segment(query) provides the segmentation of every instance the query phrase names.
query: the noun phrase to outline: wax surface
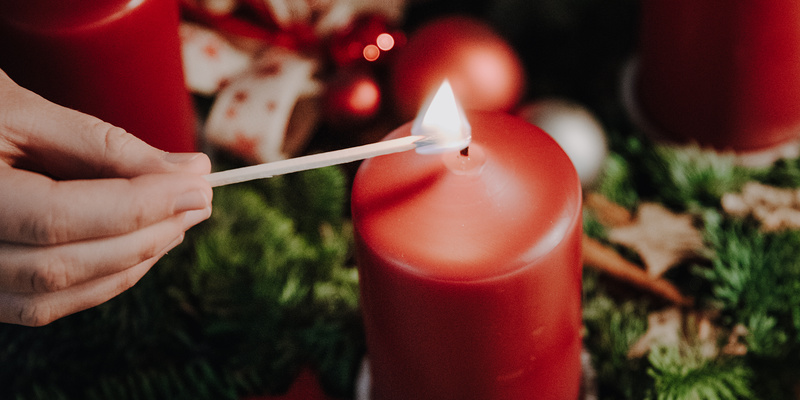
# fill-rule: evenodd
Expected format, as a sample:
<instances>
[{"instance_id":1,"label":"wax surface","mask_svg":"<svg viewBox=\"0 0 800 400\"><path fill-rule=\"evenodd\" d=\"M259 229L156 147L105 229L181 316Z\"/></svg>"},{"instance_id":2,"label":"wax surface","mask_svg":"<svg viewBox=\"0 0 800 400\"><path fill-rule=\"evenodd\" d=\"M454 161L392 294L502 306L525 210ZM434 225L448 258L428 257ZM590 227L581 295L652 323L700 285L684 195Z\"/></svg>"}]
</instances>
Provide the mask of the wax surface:
<instances>
[{"instance_id":1,"label":"wax surface","mask_svg":"<svg viewBox=\"0 0 800 400\"><path fill-rule=\"evenodd\" d=\"M127 130L154 146L169 151L193 151L197 148L194 112L190 97L184 83L178 32L178 8L175 0L7 0L0 3L0 67L19 84L56 103L93 115Z\"/></svg>"},{"instance_id":2,"label":"wax surface","mask_svg":"<svg viewBox=\"0 0 800 400\"><path fill-rule=\"evenodd\" d=\"M756 150L772 147L798 137L800 133L800 3L795 0L743 0L732 2L712 0L650 0L642 3L642 12L638 101L647 119L666 137L681 142L694 142L723 149Z\"/></svg>"},{"instance_id":3,"label":"wax surface","mask_svg":"<svg viewBox=\"0 0 800 400\"><path fill-rule=\"evenodd\" d=\"M568 157L546 133L520 119L498 113L474 113L467 116L473 128L472 154L481 153L459 165L458 155L420 155L410 151L364 161L356 176L352 196L353 221L356 233L361 296L371 367L374 399L574 399L578 396L580 374L581 276L580 248L581 228L581 195L578 177ZM390 138L409 134L409 124L391 133Z\"/></svg>"}]
</instances>

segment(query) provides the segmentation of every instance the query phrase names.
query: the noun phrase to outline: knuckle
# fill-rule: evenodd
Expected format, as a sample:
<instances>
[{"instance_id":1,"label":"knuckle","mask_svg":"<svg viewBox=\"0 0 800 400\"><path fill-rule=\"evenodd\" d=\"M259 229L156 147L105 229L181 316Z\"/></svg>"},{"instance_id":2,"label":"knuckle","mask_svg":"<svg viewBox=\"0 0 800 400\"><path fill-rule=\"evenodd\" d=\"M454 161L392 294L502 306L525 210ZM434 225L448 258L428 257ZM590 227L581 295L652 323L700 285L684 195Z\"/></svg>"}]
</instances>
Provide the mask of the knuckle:
<instances>
[{"instance_id":1,"label":"knuckle","mask_svg":"<svg viewBox=\"0 0 800 400\"><path fill-rule=\"evenodd\" d=\"M103 159L115 159L126 151L127 146L132 143L136 139L126 131L123 129L103 121L98 121L92 128L94 134L99 135L102 139L103 147L101 151L103 155ZM99 171L97 172L104 173L109 171Z\"/></svg>"},{"instance_id":2,"label":"knuckle","mask_svg":"<svg viewBox=\"0 0 800 400\"><path fill-rule=\"evenodd\" d=\"M55 241L53 232L50 228L49 218L43 217L48 214L43 213L35 218L27 218L20 222L19 228L20 232L19 237L25 238L29 238L30 241L37 244L51 244Z\"/></svg>"},{"instance_id":3,"label":"knuckle","mask_svg":"<svg viewBox=\"0 0 800 400\"><path fill-rule=\"evenodd\" d=\"M56 217L53 208L49 208L38 215L27 219L20 224L20 237L29 238L32 243L44 245L53 245L61 242L63 228L59 227L59 222L61 219Z\"/></svg>"},{"instance_id":4,"label":"knuckle","mask_svg":"<svg viewBox=\"0 0 800 400\"><path fill-rule=\"evenodd\" d=\"M69 284L68 269L67 265L62 258L55 256L49 256L46 260L39 265L33 268L30 277L31 288L35 292L55 292L66 288Z\"/></svg>"},{"instance_id":5,"label":"knuckle","mask_svg":"<svg viewBox=\"0 0 800 400\"><path fill-rule=\"evenodd\" d=\"M132 136L123 129L103 121L99 121L93 128L96 133L102 136L104 146L106 151L115 152L123 150L125 146L131 142Z\"/></svg>"},{"instance_id":6,"label":"knuckle","mask_svg":"<svg viewBox=\"0 0 800 400\"><path fill-rule=\"evenodd\" d=\"M149 202L134 202L128 206L132 217L132 225L130 229L140 229L153 223L153 219L152 212L154 208Z\"/></svg>"},{"instance_id":7,"label":"knuckle","mask_svg":"<svg viewBox=\"0 0 800 400\"><path fill-rule=\"evenodd\" d=\"M46 325L55 320L51 308L42 302L36 299L32 299L22 303L18 315L18 322L22 325L33 327L40 327Z\"/></svg>"},{"instance_id":8,"label":"knuckle","mask_svg":"<svg viewBox=\"0 0 800 400\"><path fill-rule=\"evenodd\" d=\"M18 228L20 238L25 238L29 243L43 245L53 245L61 243L68 238L70 228L67 222L69 213L65 204L58 201L48 201L44 207L37 208L36 212L20 216ZM59 199L63 198L63 194L58 183L54 183L48 193L48 197L52 199Z\"/></svg>"}]
</instances>

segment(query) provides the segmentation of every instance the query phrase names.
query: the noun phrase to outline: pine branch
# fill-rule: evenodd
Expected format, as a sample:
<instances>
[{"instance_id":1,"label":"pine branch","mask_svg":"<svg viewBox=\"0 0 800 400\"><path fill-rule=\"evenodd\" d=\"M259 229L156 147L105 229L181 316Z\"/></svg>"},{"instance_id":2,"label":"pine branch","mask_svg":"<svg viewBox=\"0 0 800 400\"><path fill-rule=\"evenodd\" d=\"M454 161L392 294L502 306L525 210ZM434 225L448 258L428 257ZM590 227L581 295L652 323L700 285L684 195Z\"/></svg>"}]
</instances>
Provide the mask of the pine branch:
<instances>
[{"instance_id":1,"label":"pine branch","mask_svg":"<svg viewBox=\"0 0 800 400\"><path fill-rule=\"evenodd\" d=\"M597 190L608 199L629 209L634 207L639 202L639 195L636 190L631 172L630 166L626 160L618 153L611 153L605 164L599 186Z\"/></svg>"},{"instance_id":2,"label":"pine branch","mask_svg":"<svg viewBox=\"0 0 800 400\"><path fill-rule=\"evenodd\" d=\"M654 392L650 397L659 400L722 400L755 399L751 386L752 372L738 360L728 359L711 360L703 356L696 349L672 347L658 347L651 349L648 359L651 365L648 373L654 380Z\"/></svg>"},{"instance_id":3,"label":"pine branch","mask_svg":"<svg viewBox=\"0 0 800 400\"><path fill-rule=\"evenodd\" d=\"M755 171L737 165L733 154L721 154L708 150L702 150L697 147L688 147L679 149L661 146L655 146L649 149L654 156L645 159L649 165L653 180L652 185L658 189L659 198L665 203L674 207L684 207L688 209L710 207L718 207L721 196L726 193L739 190L741 186L754 176Z\"/></svg>"},{"instance_id":4,"label":"pine branch","mask_svg":"<svg viewBox=\"0 0 800 400\"><path fill-rule=\"evenodd\" d=\"M707 226L707 239L717 251L709 268L695 270L699 275L708 280L711 286L712 300L718 303L728 319L728 324L743 323L749 330L747 341L751 352L778 357L796 350L800 345L798 314L792 305L800 304L800 261L795 254L800 243L800 231L787 231L769 234L761 232L745 220L730 220Z\"/></svg>"},{"instance_id":5,"label":"pine branch","mask_svg":"<svg viewBox=\"0 0 800 400\"><path fill-rule=\"evenodd\" d=\"M645 372L644 361L640 359L629 359L627 355L631 345L640 338L647 328L645 304L631 301L617 302L609 296L597 280L597 275L589 271L584 272L584 289L583 320L586 331L585 344L592 356L592 362L597 372L597 381L601 399L641 399L652 383Z\"/></svg>"},{"instance_id":6,"label":"pine branch","mask_svg":"<svg viewBox=\"0 0 800 400\"><path fill-rule=\"evenodd\" d=\"M784 187L796 188L800 187L800 158L793 159L783 159L779 160L770 168L758 175L758 180L763 183L775 186Z\"/></svg>"}]
</instances>

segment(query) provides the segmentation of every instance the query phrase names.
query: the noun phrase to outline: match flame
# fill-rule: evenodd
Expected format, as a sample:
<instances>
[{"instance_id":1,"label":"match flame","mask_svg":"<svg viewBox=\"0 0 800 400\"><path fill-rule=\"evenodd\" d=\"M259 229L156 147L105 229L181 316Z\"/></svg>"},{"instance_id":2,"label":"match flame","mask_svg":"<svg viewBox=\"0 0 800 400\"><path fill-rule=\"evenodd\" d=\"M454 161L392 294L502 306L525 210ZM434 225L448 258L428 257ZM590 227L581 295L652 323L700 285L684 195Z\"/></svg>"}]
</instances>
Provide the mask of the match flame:
<instances>
[{"instance_id":1,"label":"match flame","mask_svg":"<svg viewBox=\"0 0 800 400\"><path fill-rule=\"evenodd\" d=\"M467 120L463 109L456 99L449 81L445 80L434 95L426 103L421 109L413 123L411 131L412 135L417 135L425 137L416 151L421 154L433 154L451 151L458 151L467 147L471 140L471 126Z\"/></svg>"}]
</instances>

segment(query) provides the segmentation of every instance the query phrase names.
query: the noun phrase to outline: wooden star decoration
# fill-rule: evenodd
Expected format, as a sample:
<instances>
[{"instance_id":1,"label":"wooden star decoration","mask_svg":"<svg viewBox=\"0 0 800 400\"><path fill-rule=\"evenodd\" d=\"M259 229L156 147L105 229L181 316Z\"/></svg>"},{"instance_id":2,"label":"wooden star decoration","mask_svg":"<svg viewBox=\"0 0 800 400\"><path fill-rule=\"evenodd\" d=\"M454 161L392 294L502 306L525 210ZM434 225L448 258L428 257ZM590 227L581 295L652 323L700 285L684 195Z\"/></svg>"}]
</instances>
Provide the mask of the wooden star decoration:
<instances>
[{"instance_id":1,"label":"wooden star decoration","mask_svg":"<svg viewBox=\"0 0 800 400\"><path fill-rule=\"evenodd\" d=\"M704 358L711 359L717 357L720 353L728 355L745 355L748 349L739 341L742 335L741 328L736 327L730 332L714 323L718 316L714 311L701 311L683 310L675 306L661 310L648 313L648 323L647 332L629 347L628 358L635 358L643 357L653 348L658 346L686 348L691 348ZM724 342L726 335L728 335L728 343L722 349L719 345Z\"/></svg>"},{"instance_id":2,"label":"wooden star decoration","mask_svg":"<svg viewBox=\"0 0 800 400\"><path fill-rule=\"evenodd\" d=\"M800 229L800 189L788 188L782 188L766 185L756 182L748 182L742 189L741 193L725 193L720 201L724 211L732 216L742 217L750 215L761 223L761 230L771 232L786 229Z\"/></svg>"},{"instance_id":3,"label":"wooden star decoration","mask_svg":"<svg viewBox=\"0 0 800 400\"><path fill-rule=\"evenodd\" d=\"M689 257L698 255L704 246L701 233L694 227L692 217L685 214L676 214L656 203L644 203L639 206L635 220L631 224L614 228L609 231L609 240L633 249L638 253L645 265L648 273L654 277L660 277L668 270L679 262Z\"/></svg>"},{"instance_id":4,"label":"wooden star decoration","mask_svg":"<svg viewBox=\"0 0 800 400\"><path fill-rule=\"evenodd\" d=\"M646 333L641 337L631 346L627 355L630 358L638 358L644 356L652 347L657 345L666 346L676 346L681 342L680 333L682 325L682 314L680 309L676 307L672 307L665 310L650 313L648 316L648 327Z\"/></svg>"}]
</instances>

